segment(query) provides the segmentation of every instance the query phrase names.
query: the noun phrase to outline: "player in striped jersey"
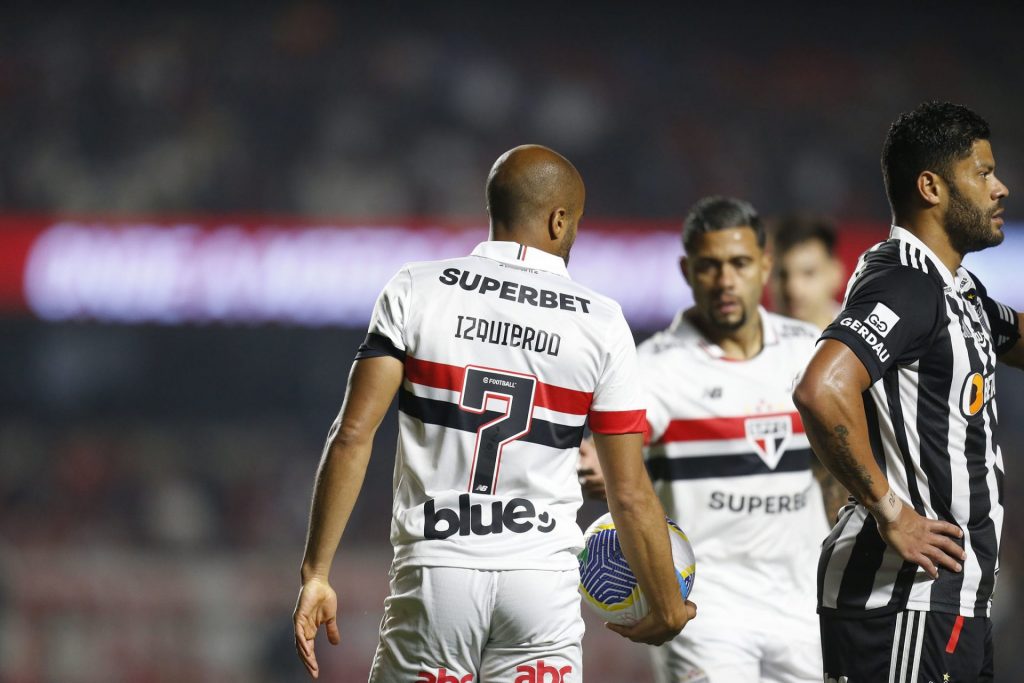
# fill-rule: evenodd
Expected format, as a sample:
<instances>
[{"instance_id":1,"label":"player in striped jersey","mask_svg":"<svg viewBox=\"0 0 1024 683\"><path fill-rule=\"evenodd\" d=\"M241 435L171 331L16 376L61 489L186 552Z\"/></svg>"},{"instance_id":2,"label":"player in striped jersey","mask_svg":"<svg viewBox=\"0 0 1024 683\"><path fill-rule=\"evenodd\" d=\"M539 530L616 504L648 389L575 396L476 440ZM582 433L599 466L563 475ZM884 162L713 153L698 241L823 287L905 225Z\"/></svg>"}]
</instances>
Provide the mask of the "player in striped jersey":
<instances>
[{"instance_id":1,"label":"player in striped jersey","mask_svg":"<svg viewBox=\"0 0 1024 683\"><path fill-rule=\"evenodd\" d=\"M834 511L847 497L813 456L791 398L792 387L811 356L818 329L809 324L767 312L758 305L771 269L761 218L747 201L711 196L696 203L684 223L682 273L694 294L694 306L678 315L670 327L640 344L639 357L650 432L648 467L665 509L689 534L697 560L698 576L693 591L702 611L701 618L670 643L653 651L656 681L697 683L820 682L821 675L820 641L814 607L814 566L828 526L817 474L821 473ZM600 493L600 471L585 455L581 459L581 477L588 491Z\"/></svg>"},{"instance_id":2,"label":"player in striped jersey","mask_svg":"<svg viewBox=\"0 0 1024 683\"><path fill-rule=\"evenodd\" d=\"M995 367L997 359L1024 367L1023 317L989 297L980 281L961 265L964 255L1002 242L1002 200L1009 192L997 178L987 122L967 108L947 103L927 103L898 118L889 131L882 153L882 166L894 222L889 239L864 253L849 283L842 312L827 330L794 396L816 453L858 501L846 508L823 547L819 568L819 606L826 676L848 681L993 681L990 606L998 572L998 550L1003 514L1003 462L996 434Z\"/></svg>"},{"instance_id":3,"label":"player in striped jersey","mask_svg":"<svg viewBox=\"0 0 1024 683\"><path fill-rule=\"evenodd\" d=\"M633 626L612 628L635 641L659 644L677 634L696 608L680 598L662 510L644 470L641 454L644 411L635 381L636 357L631 334L617 303L571 281L566 266L584 204L583 181L571 163L549 149L530 145L511 150L497 159L486 184L492 239L477 246L472 255L451 260L408 264L389 282L377 301L366 342L357 353L341 414L333 426L317 477L298 602L294 615L296 647L311 676L319 675L313 644L318 627L325 623L329 641L338 643L337 598L326 577L360 488L375 432L396 392L399 396L399 440L395 468L391 541L395 548L391 587L370 680L383 682L454 683L507 680L581 681L582 622L577 586L582 534L575 517L583 498L574 468L585 420L595 433L602 464L609 472L609 501L625 554L651 604L651 614Z\"/></svg>"}]
</instances>

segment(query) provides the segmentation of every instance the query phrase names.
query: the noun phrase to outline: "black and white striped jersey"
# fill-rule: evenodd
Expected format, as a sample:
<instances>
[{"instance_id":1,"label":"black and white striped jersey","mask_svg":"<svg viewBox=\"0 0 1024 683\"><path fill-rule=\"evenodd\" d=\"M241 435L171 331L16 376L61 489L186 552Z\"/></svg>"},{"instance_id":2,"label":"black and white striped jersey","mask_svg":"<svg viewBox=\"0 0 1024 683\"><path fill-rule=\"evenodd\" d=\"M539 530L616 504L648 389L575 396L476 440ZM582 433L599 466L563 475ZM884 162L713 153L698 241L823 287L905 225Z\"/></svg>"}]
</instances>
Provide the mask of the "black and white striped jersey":
<instances>
[{"instance_id":1,"label":"black and white striped jersey","mask_svg":"<svg viewBox=\"0 0 1024 683\"><path fill-rule=\"evenodd\" d=\"M998 572L998 552L1003 514L1003 462L996 436L995 367L998 354L1017 343L1016 312L990 299L981 283L962 266L952 274L924 243L908 231L894 225L888 240L865 252L849 282L842 312L821 336L845 343L863 362L873 383L863 397L873 456L896 493L923 515L957 524L965 531L961 542L968 554L961 574L940 568L937 581L883 543L872 517L862 504L847 506L823 546L818 575L819 610L851 615L908 609L987 617Z\"/></svg>"}]
</instances>

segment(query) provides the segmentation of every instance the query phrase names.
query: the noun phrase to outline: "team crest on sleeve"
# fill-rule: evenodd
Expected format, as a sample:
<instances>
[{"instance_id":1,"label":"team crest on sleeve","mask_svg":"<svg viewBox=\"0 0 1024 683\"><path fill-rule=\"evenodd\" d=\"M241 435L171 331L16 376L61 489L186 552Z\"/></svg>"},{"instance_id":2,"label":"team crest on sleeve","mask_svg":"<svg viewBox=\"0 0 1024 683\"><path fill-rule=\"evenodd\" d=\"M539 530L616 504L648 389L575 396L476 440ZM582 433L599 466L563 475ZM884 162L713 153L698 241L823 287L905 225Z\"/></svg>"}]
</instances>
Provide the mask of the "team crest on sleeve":
<instances>
[{"instance_id":1,"label":"team crest on sleeve","mask_svg":"<svg viewBox=\"0 0 1024 683\"><path fill-rule=\"evenodd\" d=\"M881 336L886 337L893 326L897 324L900 318L895 312L883 303L878 302L872 311L864 321Z\"/></svg>"},{"instance_id":2,"label":"team crest on sleeve","mask_svg":"<svg viewBox=\"0 0 1024 683\"><path fill-rule=\"evenodd\" d=\"M764 461L773 471L783 455L792 435L792 422L789 414L763 417L753 417L745 419L745 432L747 440L754 446L755 450Z\"/></svg>"}]
</instances>

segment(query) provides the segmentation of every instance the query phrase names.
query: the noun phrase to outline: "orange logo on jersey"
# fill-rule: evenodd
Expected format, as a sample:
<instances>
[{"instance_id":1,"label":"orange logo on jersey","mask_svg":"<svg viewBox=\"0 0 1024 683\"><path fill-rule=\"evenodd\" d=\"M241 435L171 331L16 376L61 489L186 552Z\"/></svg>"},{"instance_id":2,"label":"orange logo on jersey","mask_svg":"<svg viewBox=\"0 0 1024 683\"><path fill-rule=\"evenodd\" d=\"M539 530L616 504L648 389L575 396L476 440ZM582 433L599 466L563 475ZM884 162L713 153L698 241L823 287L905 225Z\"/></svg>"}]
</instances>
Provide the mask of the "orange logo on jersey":
<instances>
[{"instance_id":1,"label":"orange logo on jersey","mask_svg":"<svg viewBox=\"0 0 1024 683\"><path fill-rule=\"evenodd\" d=\"M979 373L973 373L967 376L962 387L960 405L962 413L967 417L973 417L981 412L986 403L994 397L995 391L995 375L983 375Z\"/></svg>"}]
</instances>

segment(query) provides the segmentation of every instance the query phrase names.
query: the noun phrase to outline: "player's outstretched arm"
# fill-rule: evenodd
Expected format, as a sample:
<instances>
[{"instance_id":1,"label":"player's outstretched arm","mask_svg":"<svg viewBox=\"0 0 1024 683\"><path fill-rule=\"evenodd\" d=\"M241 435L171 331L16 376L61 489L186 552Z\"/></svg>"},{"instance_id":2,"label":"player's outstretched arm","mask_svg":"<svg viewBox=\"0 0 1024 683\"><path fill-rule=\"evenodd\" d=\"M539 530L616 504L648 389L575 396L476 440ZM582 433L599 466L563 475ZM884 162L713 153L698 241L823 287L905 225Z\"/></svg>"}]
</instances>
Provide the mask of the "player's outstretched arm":
<instances>
[{"instance_id":1,"label":"player's outstretched arm","mask_svg":"<svg viewBox=\"0 0 1024 683\"><path fill-rule=\"evenodd\" d=\"M679 633L688 621L696 616L696 605L682 599L672 557L664 511L654 491L642 459L643 434L595 434L594 439L601 467L605 475L608 506L615 524L623 553L651 607L651 613L632 627L608 624L610 629L636 642L659 645L669 640Z\"/></svg>"},{"instance_id":2,"label":"player's outstretched arm","mask_svg":"<svg viewBox=\"0 0 1024 683\"><path fill-rule=\"evenodd\" d=\"M906 560L919 565L935 579L940 565L951 571L960 571L965 552L951 539L962 537L962 531L952 523L924 518L894 494L871 452L862 396L871 383L867 370L854 353L842 342L827 338L818 348L792 397L802 417L813 451L829 470L874 516L882 538Z\"/></svg>"},{"instance_id":3,"label":"player's outstretched arm","mask_svg":"<svg viewBox=\"0 0 1024 683\"><path fill-rule=\"evenodd\" d=\"M314 487L306 545L301 568L302 583L293 617L296 647L300 658L313 679L318 677L319 669L314 650L315 636L321 624L325 626L329 642L336 645L341 639L336 622L337 598L328 581L329 571L339 543L362 485L372 448L373 438L402 380L403 364L394 357L382 356L355 361L350 375L345 399L339 416L331 428L318 470Z\"/></svg>"}]
</instances>

